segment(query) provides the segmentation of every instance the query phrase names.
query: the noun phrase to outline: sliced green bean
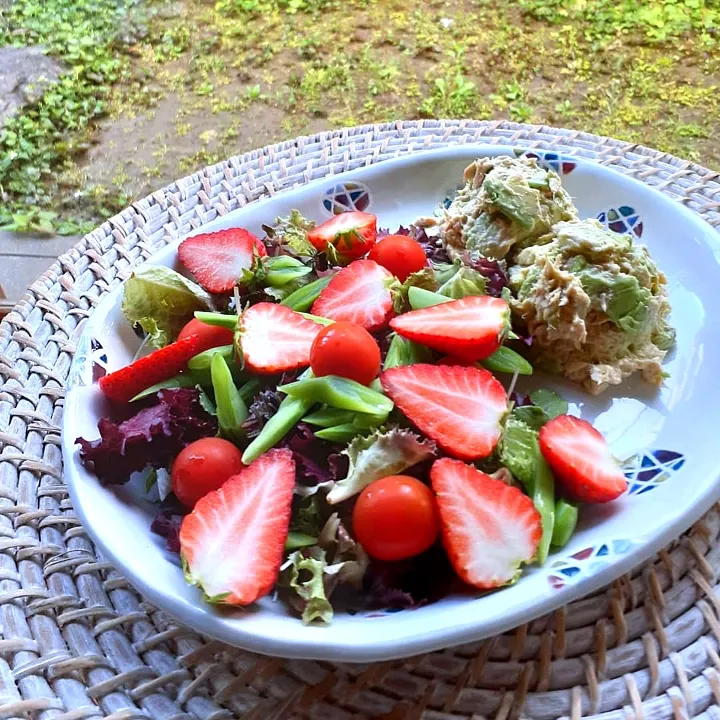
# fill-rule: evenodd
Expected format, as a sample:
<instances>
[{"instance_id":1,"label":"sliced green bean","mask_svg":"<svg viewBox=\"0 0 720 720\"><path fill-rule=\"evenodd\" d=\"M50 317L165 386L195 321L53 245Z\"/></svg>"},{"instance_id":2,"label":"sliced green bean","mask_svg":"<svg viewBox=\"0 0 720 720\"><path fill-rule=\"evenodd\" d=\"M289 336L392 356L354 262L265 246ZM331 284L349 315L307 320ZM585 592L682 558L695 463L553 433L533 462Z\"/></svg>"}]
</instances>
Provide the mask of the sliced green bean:
<instances>
[{"instance_id":1,"label":"sliced green bean","mask_svg":"<svg viewBox=\"0 0 720 720\"><path fill-rule=\"evenodd\" d=\"M566 545L575 531L578 519L578 507L561 498L555 503L555 522L553 530L551 544L555 547L560 548Z\"/></svg>"},{"instance_id":2,"label":"sliced green bean","mask_svg":"<svg viewBox=\"0 0 720 720\"><path fill-rule=\"evenodd\" d=\"M542 536L537 551L536 558L541 565L547 558L554 530L555 514L554 479L551 470L542 456L539 452L535 464L535 474L532 485L532 500L541 517L542 527Z\"/></svg>"},{"instance_id":3,"label":"sliced green bean","mask_svg":"<svg viewBox=\"0 0 720 720\"><path fill-rule=\"evenodd\" d=\"M188 374L180 374L174 377L156 384L142 391L132 398L131 402L136 401L158 392L159 391L165 389L186 388L195 387L196 383L193 377Z\"/></svg>"},{"instance_id":4,"label":"sliced green bean","mask_svg":"<svg viewBox=\"0 0 720 720\"><path fill-rule=\"evenodd\" d=\"M408 302L413 310L417 310L448 302L452 302L453 299L432 291L417 287L410 287L408 293Z\"/></svg>"},{"instance_id":5,"label":"sliced green bean","mask_svg":"<svg viewBox=\"0 0 720 720\"><path fill-rule=\"evenodd\" d=\"M320 430L314 433L315 437L332 442L339 443L349 443L355 437L361 433L360 429L351 423L349 424L344 424L331 427Z\"/></svg>"},{"instance_id":6,"label":"sliced green bean","mask_svg":"<svg viewBox=\"0 0 720 720\"><path fill-rule=\"evenodd\" d=\"M244 451L242 460L247 466L265 452L273 447L282 440L289 431L293 429L303 416L307 414L315 402L289 396L284 398L275 414L266 423L259 434Z\"/></svg>"},{"instance_id":7,"label":"sliced green bean","mask_svg":"<svg viewBox=\"0 0 720 720\"><path fill-rule=\"evenodd\" d=\"M196 319L206 324L214 326L224 327L233 331L237 330L238 320L238 316L226 314L201 311L197 311L194 315Z\"/></svg>"},{"instance_id":8,"label":"sliced green bean","mask_svg":"<svg viewBox=\"0 0 720 720\"><path fill-rule=\"evenodd\" d=\"M323 428L332 427L336 425L344 424L352 422L356 414L354 412L346 410L341 410L334 408L321 408L306 416L302 420L303 422Z\"/></svg>"},{"instance_id":9,"label":"sliced green bean","mask_svg":"<svg viewBox=\"0 0 720 720\"><path fill-rule=\"evenodd\" d=\"M293 531L289 531L285 543L285 551L293 551L305 547L311 546L316 544L318 539L317 538L306 534Z\"/></svg>"},{"instance_id":10,"label":"sliced green bean","mask_svg":"<svg viewBox=\"0 0 720 720\"><path fill-rule=\"evenodd\" d=\"M294 310L301 312L309 310L322 291L329 283L333 276L327 275L299 288L286 297L280 304L287 306Z\"/></svg>"},{"instance_id":11,"label":"sliced green bean","mask_svg":"<svg viewBox=\"0 0 720 720\"><path fill-rule=\"evenodd\" d=\"M247 418L248 414L247 407L233 380L231 372L226 362L220 354L216 354L211 360L211 375L219 426L222 434L231 438L238 438L243 435L242 424Z\"/></svg>"},{"instance_id":12,"label":"sliced green bean","mask_svg":"<svg viewBox=\"0 0 720 720\"><path fill-rule=\"evenodd\" d=\"M512 374L516 372L520 375L531 375L533 372L533 367L527 360L518 353L507 347L501 345L493 354L481 361L481 365L492 372Z\"/></svg>"},{"instance_id":13,"label":"sliced green bean","mask_svg":"<svg viewBox=\"0 0 720 720\"><path fill-rule=\"evenodd\" d=\"M331 375L322 377L301 380L277 387L279 390L291 396L308 400L314 403L322 403L335 408L376 415L381 415L389 413L393 407L392 401L384 395L375 390L349 379Z\"/></svg>"},{"instance_id":14,"label":"sliced green bean","mask_svg":"<svg viewBox=\"0 0 720 720\"><path fill-rule=\"evenodd\" d=\"M431 362L432 356L430 350L425 346L402 337L400 335L394 334L390 343L383 365L383 370L387 370L395 367L427 362Z\"/></svg>"}]
</instances>

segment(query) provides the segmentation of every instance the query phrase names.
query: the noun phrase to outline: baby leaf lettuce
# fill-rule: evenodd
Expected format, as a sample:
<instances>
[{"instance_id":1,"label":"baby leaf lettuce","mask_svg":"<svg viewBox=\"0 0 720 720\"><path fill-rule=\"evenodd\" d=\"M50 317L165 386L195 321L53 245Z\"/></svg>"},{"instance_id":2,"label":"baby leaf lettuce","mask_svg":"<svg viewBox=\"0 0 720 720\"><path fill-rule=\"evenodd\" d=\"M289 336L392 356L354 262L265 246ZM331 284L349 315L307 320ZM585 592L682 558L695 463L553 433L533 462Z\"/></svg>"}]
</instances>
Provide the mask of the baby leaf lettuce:
<instances>
[{"instance_id":1,"label":"baby leaf lettuce","mask_svg":"<svg viewBox=\"0 0 720 720\"><path fill-rule=\"evenodd\" d=\"M125 283L122 305L122 311L129 322L133 325L139 325L148 336L149 342L153 347L160 348L175 340L182 327L193 318L194 311L213 310L213 298L196 284L173 270L163 266L140 266Z\"/></svg>"}]
</instances>

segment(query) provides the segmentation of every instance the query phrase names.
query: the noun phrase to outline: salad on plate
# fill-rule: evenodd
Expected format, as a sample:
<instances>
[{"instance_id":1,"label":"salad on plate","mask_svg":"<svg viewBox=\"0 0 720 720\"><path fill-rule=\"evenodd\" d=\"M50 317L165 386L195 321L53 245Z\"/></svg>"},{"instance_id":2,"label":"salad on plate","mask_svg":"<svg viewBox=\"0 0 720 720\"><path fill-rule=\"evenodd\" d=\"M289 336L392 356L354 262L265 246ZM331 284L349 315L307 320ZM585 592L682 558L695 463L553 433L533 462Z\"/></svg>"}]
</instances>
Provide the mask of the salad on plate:
<instances>
[{"instance_id":1,"label":"salad on plate","mask_svg":"<svg viewBox=\"0 0 720 720\"><path fill-rule=\"evenodd\" d=\"M319 225L295 212L264 227L263 238L237 227L188 237L177 248L184 274L163 266L140 266L124 284L122 310L144 342L134 362L98 380L113 410L99 422L99 439L78 439L82 463L105 485L123 484L142 472L147 496L158 503L152 528L178 557L188 582L199 587L206 602L245 607L270 594L308 623L329 624L335 611L416 607L455 590L488 591L516 582L526 564L541 564L572 537L584 504L612 502L624 493L627 483L603 436L585 420L568 414L568 403L548 387L526 394L516 391L516 380L536 367L565 376L595 395L635 373L653 386L663 383L662 361L674 342L664 278L643 246L579 216L557 175L529 158L501 157L474 161L465 172L465 183L448 207L393 232L377 227L382 220L367 212L344 212Z\"/></svg>"}]
</instances>

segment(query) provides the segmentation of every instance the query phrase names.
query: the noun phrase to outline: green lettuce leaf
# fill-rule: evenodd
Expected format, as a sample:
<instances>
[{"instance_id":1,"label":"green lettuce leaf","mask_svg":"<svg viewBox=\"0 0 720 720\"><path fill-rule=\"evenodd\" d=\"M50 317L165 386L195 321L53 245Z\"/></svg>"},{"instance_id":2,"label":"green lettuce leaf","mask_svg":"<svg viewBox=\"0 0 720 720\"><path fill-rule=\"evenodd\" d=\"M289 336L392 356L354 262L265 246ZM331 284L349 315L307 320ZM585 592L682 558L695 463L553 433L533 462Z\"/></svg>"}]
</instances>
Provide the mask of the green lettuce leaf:
<instances>
[{"instance_id":1,"label":"green lettuce leaf","mask_svg":"<svg viewBox=\"0 0 720 720\"><path fill-rule=\"evenodd\" d=\"M295 602L294 607L300 611L303 624L310 624L317 621L323 624L329 624L333 616L333 609L326 595L323 576L327 563L324 551L316 546L307 550L299 550L292 553L286 562L287 584L302 602L299 608ZM301 571L305 579L301 580Z\"/></svg>"},{"instance_id":2,"label":"green lettuce leaf","mask_svg":"<svg viewBox=\"0 0 720 720\"><path fill-rule=\"evenodd\" d=\"M213 309L212 297L198 285L171 269L163 266L140 266L125 283L122 305L122 310L126 318L132 325L139 324L148 335L148 341L154 348L162 347L175 340L182 327L192 318L195 311L209 310Z\"/></svg>"},{"instance_id":3,"label":"green lettuce leaf","mask_svg":"<svg viewBox=\"0 0 720 720\"><path fill-rule=\"evenodd\" d=\"M469 296L486 295L486 279L482 274L470 267L463 264L460 264L455 273L444 282L437 290L438 293L453 299L459 299Z\"/></svg>"},{"instance_id":4,"label":"green lettuce leaf","mask_svg":"<svg viewBox=\"0 0 720 720\"><path fill-rule=\"evenodd\" d=\"M541 408L547 416L549 420L561 415L567 414L568 410L568 402L552 390L544 388L541 388L530 393L530 398L534 406Z\"/></svg>"},{"instance_id":5,"label":"green lettuce leaf","mask_svg":"<svg viewBox=\"0 0 720 720\"><path fill-rule=\"evenodd\" d=\"M507 419L503 435L500 444L500 462L511 471L514 476L528 489L532 486L536 469L537 458L539 457L538 431L516 416L516 411L513 411Z\"/></svg>"},{"instance_id":6,"label":"green lettuce leaf","mask_svg":"<svg viewBox=\"0 0 720 720\"><path fill-rule=\"evenodd\" d=\"M308 239L308 231L315 227L315 223L303 217L299 210L293 209L287 218L277 218L274 227L264 227L269 237L275 239L280 243L287 246L296 255L308 257L312 257L318 252Z\"/></svg>"},{"instance_id":7,"label":"green lettuce leaf","mask_svg":"<svg viewBox=\"0 0 720 720\"><path fill-rule=\"evenodd\" d=\"M336 483L327 496L328 504L336 504L348 499L361 491L369 484L383 477L396 474L436 454L435 444L429 440L422 440L412 431L395 428L390 430L380 430L369 436L355 438L343 453L348 456L350 461L347 476Z\"/></svg>"}]
</instances>

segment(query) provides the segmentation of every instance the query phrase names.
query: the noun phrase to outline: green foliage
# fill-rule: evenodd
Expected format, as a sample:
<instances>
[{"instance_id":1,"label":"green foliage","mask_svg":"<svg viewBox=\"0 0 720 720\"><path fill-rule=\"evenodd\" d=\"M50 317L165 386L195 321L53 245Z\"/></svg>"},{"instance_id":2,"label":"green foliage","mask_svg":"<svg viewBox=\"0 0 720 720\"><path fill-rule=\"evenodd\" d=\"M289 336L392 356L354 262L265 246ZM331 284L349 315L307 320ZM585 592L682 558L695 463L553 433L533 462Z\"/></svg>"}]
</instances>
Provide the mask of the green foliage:
<instances>
[{"instance_id":1,"label":"green foliage","mask_svg":"<svg viewBox=\"0 0 720 720\"><path fill-rule=\"evenodd\" d=\"M649 41L662 42L691 30L706 32L720 23L720 8L715 0L519 0L519 5L534 17L556 23L565 23L572 19L585 23L585 32L590 40L611 40L619 34L641 31Z\"/></svg>"},{"instance_id":2,"label":"green foliage","mask_svg":"<svg viewBox=\"0 0 720 720\"><path fill-rule=\"evenodd\" d=\"M57 213L48 209L52 202L56 172L63 162L87 147L87 134L92 121L102 114L110 83L115 81L121 62L111 50L118 29L122 24L131 0L16 0L6 12L4 29L0 29L0 45L26 45L41 44L65 63L68 72L46 92L40 101L9 120L0 134L0 188L7 199L0 211L0 225L10 229L73 232L79 228L75 223L56 223Z\"/></svg>"}]
</instances>

